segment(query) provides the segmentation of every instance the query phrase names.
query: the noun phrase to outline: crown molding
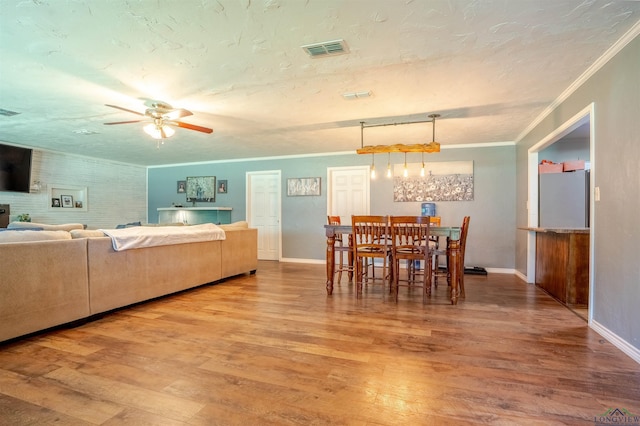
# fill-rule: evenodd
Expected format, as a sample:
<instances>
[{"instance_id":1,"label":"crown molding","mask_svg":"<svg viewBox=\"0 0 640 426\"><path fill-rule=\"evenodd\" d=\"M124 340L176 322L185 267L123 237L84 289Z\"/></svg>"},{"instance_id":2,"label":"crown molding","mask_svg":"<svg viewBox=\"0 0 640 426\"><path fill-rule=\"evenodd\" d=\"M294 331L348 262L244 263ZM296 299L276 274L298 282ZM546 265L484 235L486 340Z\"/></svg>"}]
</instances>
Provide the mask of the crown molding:
<instances>
[{"instance_id":1,"label":"crown molding","mask_svg":"<svg viewBox=\"0 0 640 426\"><path fill-rule=\"evenodd\" d=\"M528 134L559 106L566 100L598 71L640 34L640 19L627 32L590 66L566 89L528 126L521 132L516 139L516 143L520 142Z\"/></svg>"}]
</instances>

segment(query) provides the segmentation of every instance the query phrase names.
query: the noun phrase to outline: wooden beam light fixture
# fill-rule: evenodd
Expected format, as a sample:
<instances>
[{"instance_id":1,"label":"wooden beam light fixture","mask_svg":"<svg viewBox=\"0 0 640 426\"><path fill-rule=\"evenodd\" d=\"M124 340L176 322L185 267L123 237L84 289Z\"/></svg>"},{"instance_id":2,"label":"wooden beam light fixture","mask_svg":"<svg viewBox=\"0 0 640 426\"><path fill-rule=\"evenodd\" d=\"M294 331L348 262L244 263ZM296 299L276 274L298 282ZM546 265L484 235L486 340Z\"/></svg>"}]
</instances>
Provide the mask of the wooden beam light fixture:
<instances>
[{"instance_id":1,"label":"wooden beam light fixture","mask_svg":"<svg viewBox=\"0 0 640 426\"><path fill-rule=\"evenodd\" d=\"M435 141L435 119L441 116L438 114L432 114L428 116L432 120L395 123L386 124L366 125L365 122L360 122L361 126L361 148L357 150L357 154L373 154L398 152L405 153L410 152L431 153L440 152L440 144ZM364 146L363 139L364 128L411 124L422 123L427 123L429 122L433 123L433 138L432 142L424 144L400 144L386 145Z\"/></svg>"}]
</instances>

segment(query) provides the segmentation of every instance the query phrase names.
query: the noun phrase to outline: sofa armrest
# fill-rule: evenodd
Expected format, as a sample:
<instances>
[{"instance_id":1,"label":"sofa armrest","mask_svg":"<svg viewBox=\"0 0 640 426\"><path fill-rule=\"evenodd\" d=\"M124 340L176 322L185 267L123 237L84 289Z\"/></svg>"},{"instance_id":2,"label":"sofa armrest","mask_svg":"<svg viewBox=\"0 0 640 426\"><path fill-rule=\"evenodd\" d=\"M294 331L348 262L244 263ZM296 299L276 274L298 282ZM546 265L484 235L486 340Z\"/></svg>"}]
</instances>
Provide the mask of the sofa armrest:
<instances>
[{"instance_id":1,"label":"sofa armrest","mask_svg":"<svg viewBox=\"0 0 640 426\"><path fill-rule=\"evenodd\" d=\"M252 273L257 270L258 260L257 252L258 242L257 228L239 228L237 229L225 229L225 234L226 238L222 242L222 276L225 278L245 273Z\"/></svg>"},{"instance_id":2,"label":"sofa armrest","mask_svg":"<svg viewBox=\"0 0 640 426\"><path fill-rule=\"evenodd\" d=\"M0 330L0 341L2 341L73 321L89 316L89 296L87 266L87 240L69 240L26 242L20 243L0 244Z\"/></svg>"}]
</instances>

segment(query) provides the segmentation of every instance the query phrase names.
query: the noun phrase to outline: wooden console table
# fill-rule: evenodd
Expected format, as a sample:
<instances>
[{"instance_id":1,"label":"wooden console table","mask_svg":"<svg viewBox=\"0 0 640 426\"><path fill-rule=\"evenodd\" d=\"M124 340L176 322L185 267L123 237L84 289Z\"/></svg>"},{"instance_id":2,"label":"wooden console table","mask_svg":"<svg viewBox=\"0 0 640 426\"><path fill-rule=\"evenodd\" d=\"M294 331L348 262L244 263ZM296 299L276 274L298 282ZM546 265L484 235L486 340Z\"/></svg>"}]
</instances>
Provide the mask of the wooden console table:
<instances>
[{"instance_id":1,"label":"wooden console table","mask_svg":"<svg viewBox=\"0 0 640 426\"><path fill-rule=\"evenodd\" d=\"M567 306L583 307L588 305L589 297L589 228L574 229L534 228L526 228L536 232L536 285Z\"/></svg>"}]
</instances>

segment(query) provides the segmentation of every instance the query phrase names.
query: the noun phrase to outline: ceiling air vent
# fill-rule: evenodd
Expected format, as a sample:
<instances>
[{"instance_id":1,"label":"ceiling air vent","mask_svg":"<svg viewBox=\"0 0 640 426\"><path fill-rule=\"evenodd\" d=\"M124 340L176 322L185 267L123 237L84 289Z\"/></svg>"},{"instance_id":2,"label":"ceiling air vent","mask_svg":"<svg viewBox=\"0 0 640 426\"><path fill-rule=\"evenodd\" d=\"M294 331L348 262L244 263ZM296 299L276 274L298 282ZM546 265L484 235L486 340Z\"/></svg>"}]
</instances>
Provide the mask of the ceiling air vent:
<instances>
[{"instance_id":1,"label":"ceiling air vent","mask_svg":"<svg viewBox=\"0 0 640 426\"><path fill-rule=\"evenodd\" d=\"M348 49L344 40L340 39L341 40L336 40L301 46L312 58L326 56L343 54L348 53Z\"/></svg>"}]
</instances>

